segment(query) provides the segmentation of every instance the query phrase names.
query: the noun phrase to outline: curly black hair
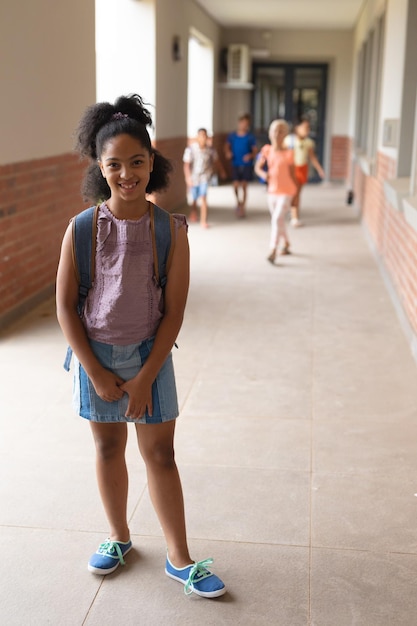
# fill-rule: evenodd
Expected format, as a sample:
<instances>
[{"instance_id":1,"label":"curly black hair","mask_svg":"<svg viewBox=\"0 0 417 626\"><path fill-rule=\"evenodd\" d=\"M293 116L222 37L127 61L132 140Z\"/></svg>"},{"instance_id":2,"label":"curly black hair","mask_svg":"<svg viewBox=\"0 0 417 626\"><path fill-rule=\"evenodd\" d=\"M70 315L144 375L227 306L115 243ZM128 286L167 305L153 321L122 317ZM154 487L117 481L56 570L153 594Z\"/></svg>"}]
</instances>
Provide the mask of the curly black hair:
<instances>
[{"instance_id":1,"label":"curly black hair","mask_svg":"<svg viewBox=\"0 0 417 626\"><path fill-rule=\"evenodd\" d=\"M150 154L154 156L153 170L150 175L150 179L146 189L147 194L165 189L169 186L169 176L172 170L172 163L153 148L151 142L147 127L152 125L152 118L150 113L144 106L142 98L135 93L128 96L121 96L113 104L106 102L99 103L89 106L82 117L75 132L76 140L75 148L82 158L88 158L90 162L85 174L82 186L83 198L87 201L95 203L106 200L110 197L111 193L106 180L102 175L97 161L100 157L105 146L109 140L121 134L127 134L137 139Z\"/></svg>"}]
</instances>

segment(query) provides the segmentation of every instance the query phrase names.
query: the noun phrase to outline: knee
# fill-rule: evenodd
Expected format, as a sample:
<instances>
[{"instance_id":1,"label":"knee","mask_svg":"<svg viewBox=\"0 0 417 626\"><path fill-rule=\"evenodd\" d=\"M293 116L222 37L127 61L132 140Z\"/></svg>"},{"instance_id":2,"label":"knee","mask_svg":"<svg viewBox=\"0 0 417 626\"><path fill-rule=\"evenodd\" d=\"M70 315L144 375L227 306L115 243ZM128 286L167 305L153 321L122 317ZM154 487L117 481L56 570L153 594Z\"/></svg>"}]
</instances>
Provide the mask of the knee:
<instances>
[{"instance_id":1,"label":"knee","mask_svg":"<svg viewBox=\"0 0 417 626\"><path fill-rule=\"evenodd\" d=\"M110 461L120 456L124 455L125 449L125 445L123 441L116 437L108 437L106 438L95 438L95 443L97 456L100 460L105 461Z\"/></svg>"},{"instance_id":2,"label":"knee","mask_svg":"<svg viewBox=\"0 0 417 626\"><path fill-rule=\"evenodd\" d=\"M175 468L175 456L173 447L169 445L158 444L154 444L151 448L141 449L142 456L146 464L156 468L169 470Z\"/></svg>"}]
</instances>

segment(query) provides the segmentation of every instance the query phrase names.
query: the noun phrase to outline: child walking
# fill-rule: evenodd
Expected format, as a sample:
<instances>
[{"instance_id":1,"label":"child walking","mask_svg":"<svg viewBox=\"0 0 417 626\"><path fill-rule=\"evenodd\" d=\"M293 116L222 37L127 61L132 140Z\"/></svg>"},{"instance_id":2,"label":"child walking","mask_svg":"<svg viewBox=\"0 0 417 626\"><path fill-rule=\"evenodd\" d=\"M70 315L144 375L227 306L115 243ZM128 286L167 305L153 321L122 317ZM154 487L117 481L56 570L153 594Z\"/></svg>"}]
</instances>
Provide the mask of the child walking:
<instances>
[{"instance_id":1,"label":"child walking","mask_svg":"<svg viewBox=\"0 0 417 626\"><path fill-rule=\"evenodd\" d=\"M246 217L247 185L252 180L253 168L253 162L257 153L256 138L250 131L250 127L251 119L249 114L243 114L238 119L237 130L229 134L225 146L225 155L232 163L232 181L237 204L236 211L237 218L242 218Z\"/></svg>"},{"instance_id":2,"label":"child walking","mask_svg":"<svg viewBox=\"0 0 417 626\"><path fill-rule=\"evenodd\" d=\"M269 126L269 138L271 143L263 146L255 165L256 174L267 183L268 205L271 216L270 252L267 258L269 262L274 263L278 249L281 254L290 254L290 244L286 229L285 218L290 209L292 198L296 192L297 188L295 176L293 151L284 148L284 140L289 130L287 122L282 119L276 119ZM267 171L263 168L267 164ZM282 247L278 248L281 242Z\"/></svg>"},{"instance_id":3,"label":"child walking","mask_svg":"<svg viewBox=\"0 0 417 626\"><path fill-rule=\"evenodd\" d=\"M309 137L310 131L310 123L308 119L304 118L296 125L294 133L287 135L284 141L284 146L294 150L294 155L295 173L297 184L297 190L295 195L292 200L291 213L291 225L296 228L304 225L300 219L300 197L303 186L307 183L308 177L309 163L311 163L318 173L321 179L324 179L325 175L324 171L317 158L315 151L315 142Z\"/></svg>"},{"instance_id":4,"label":"child walking","mask_svg":"<svg viewBox=\"0 0 417 626\"><path fill-rule=\"evenodd\" d=\"M203 228L209 228L207 220L208 213L207 196L209 181L216 172L224 179L225 175L224 169L219 161L217 151L209 145L209 140L206 128L199 128L197 136L197 141L193 143L185 149L183 157L183 165L186 184L190 191L192 200L192 206L190 216L190 221L196 222L198 218L198 201L200 198L200 223Z\"/></svg>"},{"instance_id":5,"label":"child walking","mask_svg":"<svg viewBox=\"0 0 417 626\"><path fill-rule=\"evenodd\" d=\"M205 567L213 560L193 562L187 547L182 488L174 457L174 430L178 409L171 350L182 324L189 283L189 255L186 218L175 214L174 248L164 291L158 284L154 273L150 210L154 208L146 195L166 187L171 166L163 156L153 149L147 129L152 120L140 97L135 94L118 98L114 105L106 102L87 107L77 129L77 151L91 162L84 183L84 194L89 200L99 204L97 224L94 283L87 296L81 317L77 311L79 287L72 256L72 224L64 234L57 276L57 316L64 334L74 353L74 402L80 415L89 421L96 448L96 468L99 490L109 525L109 536L89 559L88 570L99 575L109 574L122 564L132 545L127 519L128 476L125 455L128 422L134 422L140 452L146 465L149 493L164 533L167 547L165 571L168 576L182 583L186 592L213 598L225 593L224 583Z\"/></svg>"}]
</instances>

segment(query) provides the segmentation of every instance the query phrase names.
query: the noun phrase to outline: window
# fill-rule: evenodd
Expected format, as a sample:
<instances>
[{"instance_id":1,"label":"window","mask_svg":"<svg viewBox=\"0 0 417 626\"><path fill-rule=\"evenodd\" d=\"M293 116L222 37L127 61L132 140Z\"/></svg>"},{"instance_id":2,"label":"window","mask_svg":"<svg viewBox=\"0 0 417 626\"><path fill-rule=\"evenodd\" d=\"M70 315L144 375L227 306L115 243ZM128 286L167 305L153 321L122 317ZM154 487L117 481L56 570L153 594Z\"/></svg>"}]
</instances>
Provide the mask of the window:
<instances>
[{"instance_id":1,"label":"window","mask_svg":"<svg viewBox=\"0 0 417 626\"><path fill-rule=\"evenodd\" d=\"M378 21L375 28L369 34L358 54L356 116L355 139L357 149L373 164L375 160L377 149L378 129L382 68L384 41L384 15Z\"/></svg>"},{"instance_id":2,"label":"window","mask_svg":"<svg viewBox=\"0 0 417 626\"><path fill-rule=\"evenodd\" d=\"M188 49L188 99L187 104L188 110L187 133L189 137L193 137L197 135L197 130L202 127L206 128L209 135L213 133L213 101L214 79L214 58L213 47L210 41L192 29L189 40Z\"/></svg>"},{"instance_id":3,"label":"window","mask_svg":"<svg viewBox=\"0 0 417 626\"><path fill-rule=\"evenodd\" d=\"M415 44L415 34L417 30L417 1L410 1L408 4L407 27L405 49L405 57L402 100L399 136L399 147L397 171L397 177L410 177L410 191L411 195L417 195L417 149L416 145L417 139L417 97L417 48Z\"/></svg>"}]
</instances>

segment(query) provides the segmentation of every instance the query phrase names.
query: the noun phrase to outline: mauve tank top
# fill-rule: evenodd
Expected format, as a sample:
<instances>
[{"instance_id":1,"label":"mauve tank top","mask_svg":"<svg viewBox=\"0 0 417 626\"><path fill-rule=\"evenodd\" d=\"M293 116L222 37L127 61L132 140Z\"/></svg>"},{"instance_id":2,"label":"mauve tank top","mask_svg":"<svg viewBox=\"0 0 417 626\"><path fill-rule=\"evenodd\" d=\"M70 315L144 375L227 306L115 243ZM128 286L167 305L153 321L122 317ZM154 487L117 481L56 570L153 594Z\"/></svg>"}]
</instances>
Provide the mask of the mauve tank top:
<instances>
[{"instance_id":1,"label":"mauve tank top","mask_svg":"<svg viewBox=\"0 0 417 626\"><path fill-rule=\"evenodd\" d=\"M84 309L83 320L89 338L104 343L118 345L128 345L140 342L155 335L163 314L163 294L155 279L149 211L140 220L120 220L113 215L105 203L100 206L98 215L95 276L94 283L87 296ZM186 218L182 215L174 215L176 230L182 225L186 225Z\"/></svg>"}]
</instances>

